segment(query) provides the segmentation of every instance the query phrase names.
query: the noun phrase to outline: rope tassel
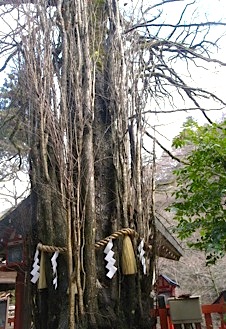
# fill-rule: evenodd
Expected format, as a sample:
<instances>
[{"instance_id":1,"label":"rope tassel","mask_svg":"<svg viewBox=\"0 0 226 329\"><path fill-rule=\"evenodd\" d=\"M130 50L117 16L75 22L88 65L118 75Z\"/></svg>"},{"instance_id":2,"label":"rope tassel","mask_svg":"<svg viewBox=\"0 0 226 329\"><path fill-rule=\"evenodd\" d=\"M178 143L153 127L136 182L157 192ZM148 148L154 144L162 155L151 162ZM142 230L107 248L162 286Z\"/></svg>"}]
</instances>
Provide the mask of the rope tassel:
<instances>
[{"instance_id":1,"label":"rope tassel","mask_svg":"<svg viewBox=\"0 0 226 329\"><path fill-rule=\"evenodd\" d=\"M125 275L129 275L137 273L137 269L136 260L134 252L134 249L130 238L127 234L127 236L125 236L123 240L122 255L122 259L121 263L122 267L122 273Z\"/></svg>"}]
</instances>

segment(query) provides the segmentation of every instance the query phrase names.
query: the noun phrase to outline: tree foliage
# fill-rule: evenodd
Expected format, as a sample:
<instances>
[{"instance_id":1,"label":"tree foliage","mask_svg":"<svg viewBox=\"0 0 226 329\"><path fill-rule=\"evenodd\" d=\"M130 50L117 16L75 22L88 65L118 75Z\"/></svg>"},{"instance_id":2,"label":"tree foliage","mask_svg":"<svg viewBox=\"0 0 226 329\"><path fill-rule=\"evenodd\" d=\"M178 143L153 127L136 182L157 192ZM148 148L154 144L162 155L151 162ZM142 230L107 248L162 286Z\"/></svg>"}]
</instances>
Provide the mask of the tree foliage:
<instances>
[{"instance_id":1,"label":"tree foliage","mask_svg":"<svg viewBox=\"0 0 226 329\"><path fill-rule=\"evenodd\" d=\"M188 154L182 166L175 171L177 185L177 189L175 193L176 200L172 206L175 212L175 219L178 221L177 230L179 237L183 239L192 237L195 232L197 233L188 244L206 252L207 262L214 262L216 258L225 254L226 228L225 213L226 215L226 188L226 156L225 152L226 144L226 121L201 126L190 117L185 123L182 132L174 139L173 144L176 148L184 147L188 148Z\"/></svg>"}]
</instances>

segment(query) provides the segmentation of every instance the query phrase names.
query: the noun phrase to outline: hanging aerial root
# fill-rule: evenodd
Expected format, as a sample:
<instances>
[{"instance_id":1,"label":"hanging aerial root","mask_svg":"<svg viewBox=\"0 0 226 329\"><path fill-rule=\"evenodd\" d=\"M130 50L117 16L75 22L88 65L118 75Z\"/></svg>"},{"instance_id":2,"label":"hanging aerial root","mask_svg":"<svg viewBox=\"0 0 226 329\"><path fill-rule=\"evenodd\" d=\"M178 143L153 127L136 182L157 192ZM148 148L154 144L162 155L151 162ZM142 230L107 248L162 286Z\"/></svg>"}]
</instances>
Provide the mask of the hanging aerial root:
<instances>
[{"instance_id":1,"label":"hanging aerial root","mask_svg":"<svg viewBox=\"0 0 226 329\"><path fill-rule=\"evenodd\" d=\"M107 245L107 244L111 239L113 240L118 238L122 236L127 236L125 235L131 236L138 237L138 233L134 230L129 228L125 228L115 232L109 236L95 243L95 248L97 249L103 246ZM44 245L42 243L38 243L37 248L38 250L43 251L50 253L52 253L58 251L59 253L63 253L67 252L67 248L65 247L58 247L54 246Z\"/></svg>"}]
</instances>

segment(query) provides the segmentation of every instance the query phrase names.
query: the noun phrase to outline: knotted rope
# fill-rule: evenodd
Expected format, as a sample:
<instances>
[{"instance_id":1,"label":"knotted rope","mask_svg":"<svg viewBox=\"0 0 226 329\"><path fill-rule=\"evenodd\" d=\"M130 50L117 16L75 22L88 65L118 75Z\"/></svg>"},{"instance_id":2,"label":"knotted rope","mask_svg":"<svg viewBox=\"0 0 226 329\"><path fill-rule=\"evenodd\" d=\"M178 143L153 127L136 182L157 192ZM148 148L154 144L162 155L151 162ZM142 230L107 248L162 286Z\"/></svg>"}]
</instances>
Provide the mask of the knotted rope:
<instances>
[{"instance_id":1,"label":"knotted rope","mask_svg":"<svg viewBox=\"0 0 226 329\"><path fill-rule=\"evenodd\" d=\"M121 236L128 235L138 237L138 233L134 230L130 228L124 228L120 230L115 232L109 236L95 243L95 248L97 249L108 244L109 240L111 240L119 238ZM38 243L37 248L38 250L43 251L50 253L53 253L57 251L61 253L65 253L67 250L67 248L65 247L58 247L54 246L44 245L42 243Z\"/></svg>"},{"instance_id":2,"label":"knotted rope","mask_svg":"<svg viewBox=\"0 0 226 329\"><path fill-rule=\"evenodd\" d=\"M122 229L101 240L95 243L95 247L96 249L101 247L107 245L108 241L112 239L116 239L121 236L128 235L134 235L135 237L139 235L138 234L135 230L129 228L125 228L123 229Z\"/></svg>"},{"instance_id":3,"label":"knotted rope","mask_svg":"<svg viewBox=\"0 0 226 329\"><path fill-rule=\"evenodd\" d=\"M38 250L43 251L50 253L53 253L57 251L61 253L63 253L67 251L67 248L65 247L58 247L54 246L44 245L42 243L38 243L37 248Z\"/></svg>"}]
</instances>

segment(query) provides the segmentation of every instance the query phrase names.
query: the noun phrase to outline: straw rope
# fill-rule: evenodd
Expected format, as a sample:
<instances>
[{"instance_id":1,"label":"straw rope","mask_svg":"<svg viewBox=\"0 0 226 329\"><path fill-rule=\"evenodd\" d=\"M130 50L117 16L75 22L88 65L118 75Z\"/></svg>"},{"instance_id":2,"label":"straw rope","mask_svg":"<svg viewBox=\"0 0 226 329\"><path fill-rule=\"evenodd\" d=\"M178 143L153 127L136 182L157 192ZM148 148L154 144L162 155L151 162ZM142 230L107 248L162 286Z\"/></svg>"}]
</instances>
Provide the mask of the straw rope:
<instances>
[{"instance_id":1,"label":"straw rope","mask_svg":"<svg viewBox=\"0 0 226 329\"><path fill-rule=\"evenodd\" d=\"M111 239L116 239L121 236L127 235L131 235L138 236L138 233L134 230L129 228L126 228L122 229L101 240L95 243L95 247L96 249L106 245Z\"/></svg>"},{"instance_id":2,"label":"straw rope","mask_svg":"<svg viewBox=\"0 0 226 329\"><path fill-rule=\"evenodd\" d=\"M38 243L37 247L38 249L38 250L47 252L52 253L57 251L61 253L63 253L67 251L67 248L65 247L58 247L54 246L44 245L42 243Z\"/></svg>"},{"instance_id":3,"label":"straw rope","mask_svg":"<svg viewBox=\"0 0 226 329\"><path fill-rule=\"evenodd\" d=\"M115 232L109 236L95 243L95 248L97 249L103 246L107 245L108 241L109 242L112 238L113 240L118 238L121 236L127 235L132 236L132 235L136 237L138 236L138 234L135 230L128 228L124 228L120 230ZM38 243L37 248L39 249L37 250L44 251L50 253L56 252L57 251L61 253L65 253L67 250L67 248L65 247L58 247L54 246L44 245L42 243Z\"/></svg>"}]
</instances>

